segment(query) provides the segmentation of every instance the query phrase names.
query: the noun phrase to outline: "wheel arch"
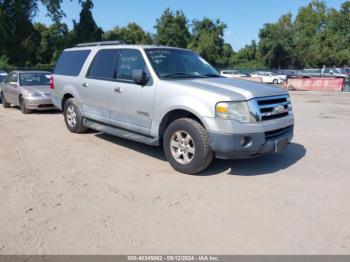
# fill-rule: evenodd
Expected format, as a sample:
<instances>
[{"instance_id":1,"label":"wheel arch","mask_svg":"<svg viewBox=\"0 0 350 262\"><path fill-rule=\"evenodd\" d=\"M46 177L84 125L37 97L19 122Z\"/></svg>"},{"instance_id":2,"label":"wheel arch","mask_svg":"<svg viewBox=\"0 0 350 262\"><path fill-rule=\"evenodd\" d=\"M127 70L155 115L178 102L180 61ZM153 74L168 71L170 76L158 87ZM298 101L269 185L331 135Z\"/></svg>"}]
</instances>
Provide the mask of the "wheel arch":
<instances>
[{"instance_id":1,"label":"wheel arch","mask_svg":"<svg viewBox=\"0 0 350 262\"><path fill-rule=\"evenodd\" d=\"M62 97L61 102L61 107L63 112L64 110L64 108L66 103L68 99L73 98L75 98L73 97L75 96L70 93L65 93Z\"/></svg>"},{"instance_id":2,"label":"wheel arch","mask_svg":"<svg viewBox=\"0 0 350 262\"><path fill-rule=\"evenodd\" d=\"M195 120L199 123L205 128L207 129L207 128L204 121L197 114L191 110L183 108L178 108L180 109L173 109L168 112L163 116L161 121L160 122L158 130L158 136L161 140L163 138L165 131L169 124L178 119L183 118L190 118Z\"/></svg>"}]
</instances>

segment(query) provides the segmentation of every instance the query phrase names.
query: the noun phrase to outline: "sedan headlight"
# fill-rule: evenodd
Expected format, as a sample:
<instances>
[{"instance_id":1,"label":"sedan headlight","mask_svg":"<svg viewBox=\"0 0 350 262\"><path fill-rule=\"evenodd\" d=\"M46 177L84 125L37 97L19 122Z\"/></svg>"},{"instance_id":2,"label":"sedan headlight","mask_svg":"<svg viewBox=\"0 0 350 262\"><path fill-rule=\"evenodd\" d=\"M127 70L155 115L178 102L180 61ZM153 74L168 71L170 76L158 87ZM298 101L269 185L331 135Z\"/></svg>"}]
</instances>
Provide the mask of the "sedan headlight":
<instances>
[{"instance_id":1,"label":"sedan headlight","mask_svg":"<svg viewBox=\"0 0 350 262\"><path fill-rule=\"evenodd\" d=\"M216 117L221 118L239 121L244 123L255 122L255 118L251 115L248 104L248 103L244 101L242 102L220 102L217 104L215 109L216 113Z\"/></svg>"},{"instance_id":2,"label":"sedan headlight","mask_svg":"<svg viewBox=\"0 0 350 262\"><path fill-rule=\"evenodd\" d=\"M34 92L28 92L27 95L29 97L41 97L42 95L40 93Z\"/></svg>"}]
</instances>

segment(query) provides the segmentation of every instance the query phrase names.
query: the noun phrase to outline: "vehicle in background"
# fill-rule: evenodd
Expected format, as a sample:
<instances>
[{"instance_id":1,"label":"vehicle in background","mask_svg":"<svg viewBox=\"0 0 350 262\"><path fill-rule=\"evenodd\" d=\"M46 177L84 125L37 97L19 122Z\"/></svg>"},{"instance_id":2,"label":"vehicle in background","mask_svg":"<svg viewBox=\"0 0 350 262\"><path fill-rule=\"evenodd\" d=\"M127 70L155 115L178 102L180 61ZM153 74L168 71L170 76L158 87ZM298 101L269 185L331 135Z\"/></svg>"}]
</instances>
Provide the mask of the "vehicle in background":
<instances>
[{"instance_id":1,"label":"vehicle in background","mask_svg":"<svg viewBox=\"0 0 350 262\"><path fill-rule=\"evenodd\" d=\"M25 114L31 113L34 110L49 110L55 108L51 100L50 88L49 88L51 76L51 72L37 71L14 71L9 73L5 79L1 84L1 91L2 103L4 108L8 108L12 105L19 106L21 111Z\"/></svg>"},{"instance_id":2,"label":"vehicle in background","mask_svg":"<svg viewBox=\"0 0 350 262\"><path fill-rule=\"evenodd\" d=\"M287 79L297 78L300 75L301 71L295 70L283 69L279 69L272 72L278 75L285 75Z\"/></svg>"},{"instance_id":3,"label":"vehicle in background","mask_svg":"<svg viewBox=\"0 0 350 262\"><path fill-rule=\"evenodd\" d=\"M323 67L325 68L313 69L306 69L302 70L301 77L305 78L318 77L323 78L321 77L339 78L343 78L348 76L340 70L341 69L335 68Z\"/></svg>"},{"instance_id":4,"label":"vehicle in background","mask_svg":"<svg viewBox=\"0 0 350 262\"><path fill-rule=\"evenodd\" d=\"M166 158L176 171L188 174L196 174L207 168L215 156L226 159L255 157L267 153L278 153L288 145L293 136L294 120L290 98L286 90L264 84L221 77L211 65L196 53L185 49L167 47L134 45L122 45L112 42L100 42L83 44L64 50L57 62L52 79L51 91L53 103L63 112L66 126L69 131L75 133L85 132L88 128L102 132L151 145L158 146L162 143Z\"/></svg>"},{"instance_id":5,"label":"vehicle in background","mask_svg":"<svg viewBox=\"0 0 350 262\"><path fill-rule=\"evenodd\" d=\"M6 72L2 71L0 71L0 81L1 83L8 74Z\"/></svg>"},{"instance_id":6,"label":"vehicle in background","mask_svg":"<svg viewBox=\"0 0 350 262\"><path fill-rule=\"evenodd\" d=\"M340 69L342 73L347 75L350 76L350 67L343 67L345 68L340 68Z\"/></svg>"},{"instance_id":7,"label":"vehicle in background","mask_svg":"<svg viewBox=\"0 0 350 262\"><path fill-rule=\"evenodd\" d=\"M249 76L253 77L257 77L261 78L262 82L265 83L277 84L281 84L287 80L287 76L286 75L282 75L276 74L272 72L266 71L256 71L258 72L254 72Z\"/></svg>"},{"instance_id":8,"label":"vehicle in background","mask_svg":"<svg viewBox=\"0 0 350 262\"><path fill-rule=\"evenodd\" d=\"M238 70L222 70L220 73L221 76L228 78L236 78L247 77L247 75L245 74L240 73Z\"/></svg>"},{"instance_id":9,"label":"vehicle in background","mask_svg":"<svg viewBox=\"0 0 350 262\"><path fill-rule=\"evenodd\" d=\"M7 75L7 73L3 71L0 71L0 93L1 95L1 82L3 82L3 81ZM1 101L2 103L2 99L0 95L0 103Z\"/></svg>"},{"instance_id":10,"label":"vehicle in background","mask_svg":"<svg viewBox=\"0 0 350 262\"><path fill-rule=\"evenodd\" d=\"M341 69L337 68L334 68L324 67L321 69L304 69L302 72L301 77L304 78L343 78L344 80L344 92L346 89L346 91L350 90L350 77L349 75L344 73Z\"/></svg>"}]
</instances>

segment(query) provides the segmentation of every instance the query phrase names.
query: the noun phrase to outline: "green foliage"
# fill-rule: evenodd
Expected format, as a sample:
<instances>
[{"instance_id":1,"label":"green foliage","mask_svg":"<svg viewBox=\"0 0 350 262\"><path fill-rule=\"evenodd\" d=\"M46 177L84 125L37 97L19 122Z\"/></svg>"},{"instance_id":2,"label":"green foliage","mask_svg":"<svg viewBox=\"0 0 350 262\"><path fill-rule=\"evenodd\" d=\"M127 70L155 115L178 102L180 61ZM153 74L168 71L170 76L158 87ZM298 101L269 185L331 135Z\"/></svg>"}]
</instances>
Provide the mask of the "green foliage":
<instances>
[{"instance_id":1,"label":"green foliage","mask_svg":"<svg viewBox=\"0 0 350 262\"><path fill-rule=\"evenodd\" d=\"M65 15L61 7L63 0L0 0L0 67L7 67L13 65L22 67L26 66L36 68L52 68L62 50L78 43L105 40L122 40L129 44L157 44L191 49L197 52L214 65L220 68L259 68L270 67L294 68L350 65L350 0L345 1L339 9L328 8L323 0L311 0L309 4L300 8L295 18L289 13L282 15L277 22L264 24L259 33L259 41L254 41L235 52L229 43L225 43L224 36L226 25L222 21L205 18L201 20L194 20L191 25L182 10L173 11L167 8L156 21L155 26L156 32L154 36L147 32L138 24L131 22L126 26L122 27L117 26L111 30L105 32L96 24L91 11L93 7L93 0L76 0L82 5L79 21L74 21L74 26L72 30L68 29L67 25L60 22ZM53 24L49 26L39 23L33 24L33 18L37 15L39 2L46 7L48 16L53 20Z\"/></svg>"},{"instance_id":2,"label":"green foliage","mask_svg":"<svg viewBox=\"0 0 350 262\"><path fill-rule=\"evenodd\" d=\"M6 55L2 55L1 57L0 55L0 68L9 68L9 66L10 68L9 59Z\"/></svg>"},{"instance_id":3,"label":"green foliage","mask_svg":"<svg viewBox=\"0 0 350 262\"><path fill-rule=\"evenodd\" d=\"M92 42L97 41L101 41L103 33L102 29L98 27L93 17L91 10L93 8L93 4L92 0L84 0L82 3L82 9L80 13L80 17L79 22L73 21L74 25L73 30L70 35L70 41L72 45L79 43Z\"/></svg>"},{"instance_id":4,"label":"green foliage","mask_svg":"<svg viewBox=\"0 0 350 262\"><path fill-rule=\"evenodd\" d=\"M186 48L191 38L191 35L189 31L187 18L182 11L172 12L168 7L163 13L159 19L157 19L155 27L156 31L155 40L156 44L160 45L164 45L176 47Z\"/></svg>"},{"instance_id":5,"label":"green foliage","mask_svg":"<svg viewBox=\"0 0 350 262\"><path fill-rule=\"evenodd\" d=\"M138 24L134 23L130 23L125 27L117 27L113 28L113 30L105 32L104 35L104 40L110 41L115 40L121 40L128 44L153 44L153 40L151 34L149 33L144 31Z\"/></svg>"},{"instance_id":6,"label":"green foliage","mask_svg":"<svg viewBox=\"0 0 350 262\"><path fill-rule=\"evenodd\" d=\"M196 51L200 54L207 60L211 63L216 66L221 66L225 65L225 61L223 61L224 48L225 44L223 38L226 25L219 20L213 21L207 17L202 20L194 20L192 24L192 39L189 45L189 48ZM231 47L226 45L225 50L226 54L227 52L231 53L233 52Z\"/></svg>"}]
</instances>

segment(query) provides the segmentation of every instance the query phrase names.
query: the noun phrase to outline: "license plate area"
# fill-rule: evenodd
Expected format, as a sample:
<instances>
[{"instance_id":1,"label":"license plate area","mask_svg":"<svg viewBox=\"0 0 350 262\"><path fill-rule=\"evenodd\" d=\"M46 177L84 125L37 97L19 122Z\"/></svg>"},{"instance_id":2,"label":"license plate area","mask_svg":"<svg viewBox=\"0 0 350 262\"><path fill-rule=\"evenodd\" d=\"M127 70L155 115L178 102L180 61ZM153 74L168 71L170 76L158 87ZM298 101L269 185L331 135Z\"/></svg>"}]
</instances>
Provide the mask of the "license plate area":
<instances>
[{"instance_id":1,"label":"license plate area","mask_svg":"<svg viewBox=\"0 0 350 262\"><path fill-rule=\"evenodd\" d=\"M288 138L285 138L277 140L275 142L275 153L279 153L280 152L284 149L285 149L289 142Z\"/></svg>"}]
</instances>

